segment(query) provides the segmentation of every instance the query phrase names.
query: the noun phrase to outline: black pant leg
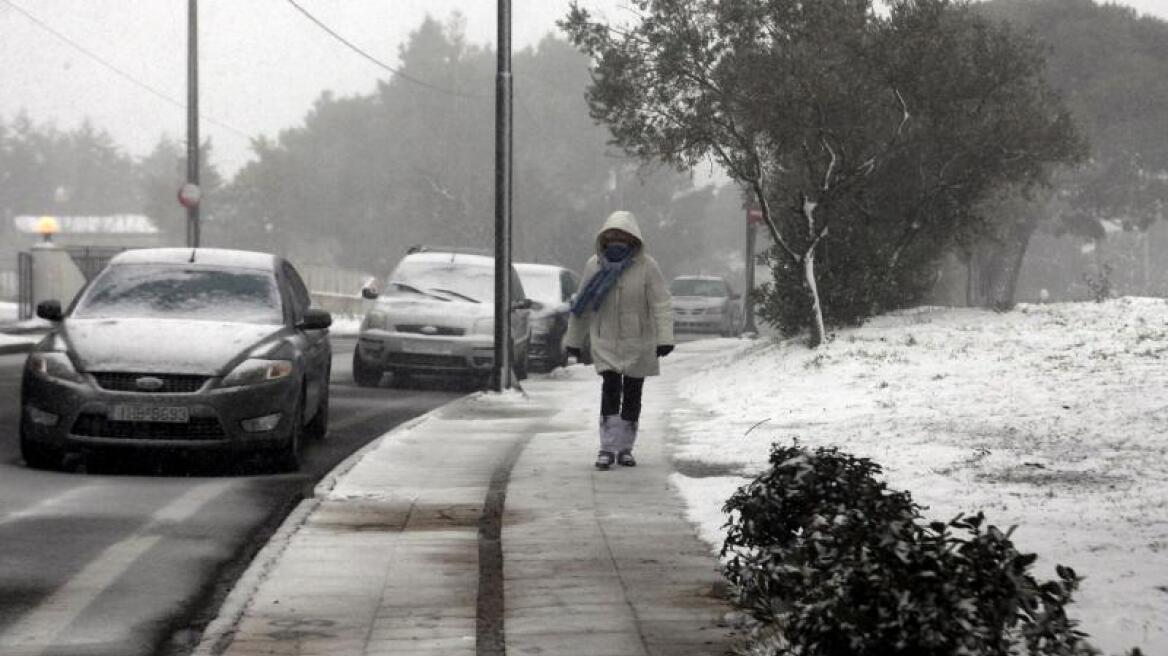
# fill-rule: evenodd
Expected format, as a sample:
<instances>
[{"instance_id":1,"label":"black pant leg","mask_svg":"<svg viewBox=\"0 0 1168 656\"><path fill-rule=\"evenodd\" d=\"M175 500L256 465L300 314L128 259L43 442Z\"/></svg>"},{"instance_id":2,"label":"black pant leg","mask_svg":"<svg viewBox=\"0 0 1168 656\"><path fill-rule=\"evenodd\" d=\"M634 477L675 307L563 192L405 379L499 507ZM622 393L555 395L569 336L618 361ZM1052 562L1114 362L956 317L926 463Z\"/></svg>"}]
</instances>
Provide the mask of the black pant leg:
<instances>
[{"instance_id":1,"label":"black pant leg","mask_svg":"<svg viewBox=\"0 0 1168 656\"><path fill-rule=\"evenodd\" d=\"M644 378L631 377L625 376L623 382L622 404L620 413L622 419L632 422L637 422L641 413Z\"/></svg>"},{"instance_id":2,"label":"black pant leg","mask_svg":"<svg viewBox=\"0 0 1168 656\"><path fill-rule=\"evenodd\" d=\"M609 416L616 415L621 412L622 388L622 377L619 373L611 371L606 371L601 373L603 381L602 385L601 416Z\"/></svg>"}]
</instances>

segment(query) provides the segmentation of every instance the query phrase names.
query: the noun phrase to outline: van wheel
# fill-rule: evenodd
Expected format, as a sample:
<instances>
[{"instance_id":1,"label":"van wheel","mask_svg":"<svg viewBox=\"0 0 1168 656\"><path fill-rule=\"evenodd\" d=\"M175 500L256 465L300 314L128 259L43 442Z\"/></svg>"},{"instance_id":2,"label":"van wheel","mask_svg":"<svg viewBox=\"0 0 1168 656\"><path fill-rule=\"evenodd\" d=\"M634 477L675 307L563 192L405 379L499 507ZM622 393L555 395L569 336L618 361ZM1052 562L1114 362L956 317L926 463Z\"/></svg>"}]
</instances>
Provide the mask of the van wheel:
<instances>
[{"instance_id":1,"label":"van wheel","mask_svg":"<svg viewBox=\"0 0 1168 656\"><path fill-rule=\"evenodd\" d=\"M529 366L528 349L525 347L521 358L514 358L513 365L516 379L521 380L527 379L528 377Z\"/></svg>"}]
</instances>

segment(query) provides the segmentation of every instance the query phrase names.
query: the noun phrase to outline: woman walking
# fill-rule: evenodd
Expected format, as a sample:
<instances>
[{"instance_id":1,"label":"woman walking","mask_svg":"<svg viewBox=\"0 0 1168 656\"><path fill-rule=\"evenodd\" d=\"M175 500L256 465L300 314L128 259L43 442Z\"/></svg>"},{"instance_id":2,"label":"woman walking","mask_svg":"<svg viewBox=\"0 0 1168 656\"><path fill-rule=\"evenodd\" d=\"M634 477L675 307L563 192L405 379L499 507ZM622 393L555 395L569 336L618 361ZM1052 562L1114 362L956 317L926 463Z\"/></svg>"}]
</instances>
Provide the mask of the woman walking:
<instances>
[{"instance_id":1,"label":"woman walking","mask_svg":"<svg viewBox=\"0 0 1168 656\"><path fill-rule=\"evenodd\" d=\"M583 278L586 282L573 303L565 343L568 354L579 358L586 334L589 338L594 366L603 379L599 425L600 449L594 466L607 470L615 462L625 466L636 466L636 461L632 453L637 434L644 378L659 374L658 359L673 351L673 326L671 298L658 264L645 252L644 241L635 217L631 212L617 211L610 215L599 232L595 244L596 252L585 264Z\"/></svg>"}]
</instances>

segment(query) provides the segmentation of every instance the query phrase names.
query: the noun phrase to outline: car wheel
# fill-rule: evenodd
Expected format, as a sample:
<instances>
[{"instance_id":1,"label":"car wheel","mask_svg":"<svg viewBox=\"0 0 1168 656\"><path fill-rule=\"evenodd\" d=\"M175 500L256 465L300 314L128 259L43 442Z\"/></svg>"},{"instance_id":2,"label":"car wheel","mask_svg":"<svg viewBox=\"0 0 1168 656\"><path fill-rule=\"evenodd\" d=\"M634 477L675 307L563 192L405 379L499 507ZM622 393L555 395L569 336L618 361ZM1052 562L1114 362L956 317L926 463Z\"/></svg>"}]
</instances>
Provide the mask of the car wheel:
<instances>
[{"instance_id":1,"label":"car wheel","mask_svg":"<svg viewBox=\"0 0 1168 656\"><path fill-rule=\"evenodd\" d=\"M521 356L514 357L513 364L516 379L521 380L527 379L528 377L529 365L528 350L525 346Z\"/></svg>"},{"instance_id":2,"label":"car wheel","mask_svg":"<svg viewBox=\"0 0 1168 656\"><path fill-rule=\"evenodd\" d=\"M20 430L20 448L22 457L29 468L54 471L62 469L64 461L64 453L57 449L31 441L25 434L22 426Z\"/></svg>"},{"instance_id":3,"label":"car wheel","mask_svg":"<svg viewBox=\"0 0 1168 656\"><path fill-rule=\"evenodd\" d=\"M304 423L303 419L304 413L304 399L302 394L294 413L291 431L285 442L274 454L276 467L282 472L297 472L300 468L300 445L301 437L304 431Z\"/></svg>"},{"instance_id":4,"label":"car wheel","mask_svg":"<svg viewBox=\"0 0 1168 656\"><path fill-rule=\"evenodd\" d=\"M327 437L329 413L330 395L327 388L322 391L322 394L316 414L310 422L305 426L304 433L311 439L322 440Z\"/></svg>"},{"instance_id":5,"label":"car wheel","mask_svg":"<svg viewBox=\"0 0 1168 656\"><path fill-rule=\"evenodd\" d=\"M363 387L375 387L379 384L384 372L384 370L374 365L367 364L364 359L360 357L359 351L355 350L353 356L352 371L354 380L357 385Z\"/></svg>"}]
</instances>

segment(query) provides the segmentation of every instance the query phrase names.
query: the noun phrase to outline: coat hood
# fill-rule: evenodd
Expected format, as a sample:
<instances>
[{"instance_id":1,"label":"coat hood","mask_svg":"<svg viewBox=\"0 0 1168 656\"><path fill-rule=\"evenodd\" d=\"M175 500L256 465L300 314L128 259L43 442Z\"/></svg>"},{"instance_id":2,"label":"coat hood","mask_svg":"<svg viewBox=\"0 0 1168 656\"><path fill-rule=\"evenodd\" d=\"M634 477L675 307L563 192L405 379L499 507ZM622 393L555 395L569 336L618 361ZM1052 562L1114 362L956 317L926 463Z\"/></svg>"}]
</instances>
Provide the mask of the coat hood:
<instances>
[{"instance_id":1,"label":"coat hood","mask_svg":"<svg viewBox=\"0 0 1168 656\"><path fill-rule=\"evenodd\" d=\"M622 231L633 237L636 241L635 247L638 252L644 250L644 240L635 215L630 211L616 211L609 215L601 229L597 233L595 241L596 252L600 254L603 249L600 237L607 230L614 229Z\"/></svg>"}]
</instances>

